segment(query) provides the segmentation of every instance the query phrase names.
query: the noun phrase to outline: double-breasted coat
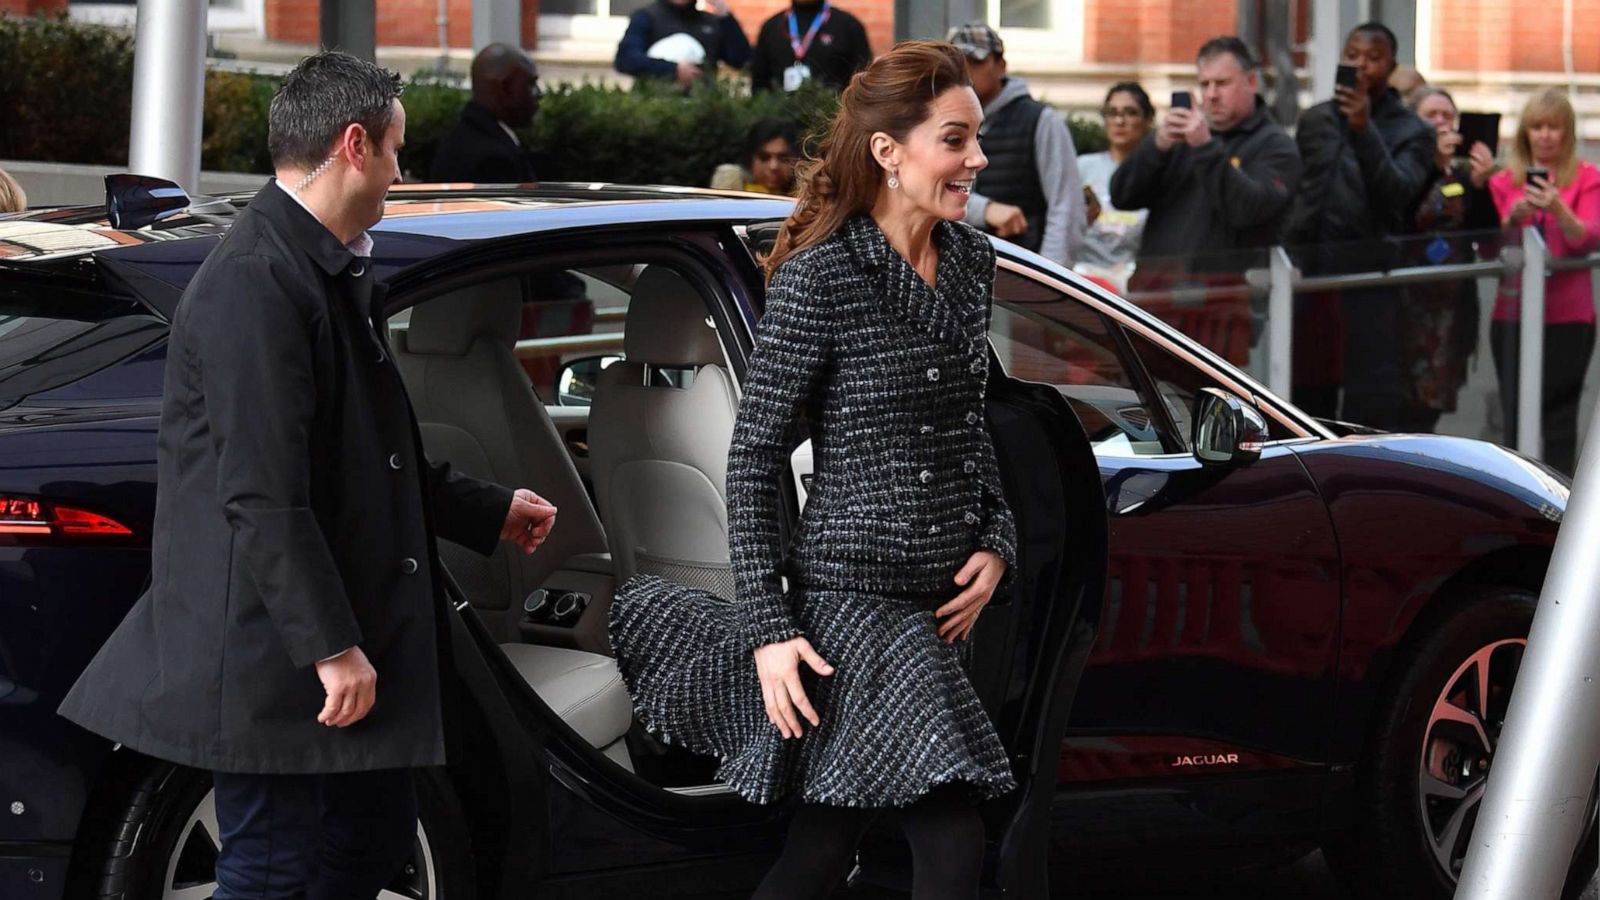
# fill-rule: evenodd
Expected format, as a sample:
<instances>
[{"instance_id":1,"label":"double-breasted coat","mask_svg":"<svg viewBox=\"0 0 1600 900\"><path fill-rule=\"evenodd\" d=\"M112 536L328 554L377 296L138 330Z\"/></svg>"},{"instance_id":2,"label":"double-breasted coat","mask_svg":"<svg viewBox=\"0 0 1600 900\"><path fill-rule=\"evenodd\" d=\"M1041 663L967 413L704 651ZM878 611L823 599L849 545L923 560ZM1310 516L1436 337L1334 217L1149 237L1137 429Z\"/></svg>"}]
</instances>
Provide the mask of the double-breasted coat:
<instances>
[{"instance_id":1,"label":"double-breasted coat","mask_svg":"<svg viewBox=\"0 0 1600 900\"><path fill-rule=\"evenodd\" d=\"M249 773L326 773L439 764L444 761L437 642L443 607L437 600L435 534L485 553L492 552L510 505L511 491L427 463L402 381L384 339L381 296L368 260L354 254L279 185L270 182L258 193L195 276L178 307L170 334L158 444L158 495L152 542L152 584L91 663L60 707L62 715L114 741L159 758L218 771ZM353 646L361 647L377 671L376 705L365 719L343 729L316 722L326 697L314 664Z\"/></svg>"}]
</instances>

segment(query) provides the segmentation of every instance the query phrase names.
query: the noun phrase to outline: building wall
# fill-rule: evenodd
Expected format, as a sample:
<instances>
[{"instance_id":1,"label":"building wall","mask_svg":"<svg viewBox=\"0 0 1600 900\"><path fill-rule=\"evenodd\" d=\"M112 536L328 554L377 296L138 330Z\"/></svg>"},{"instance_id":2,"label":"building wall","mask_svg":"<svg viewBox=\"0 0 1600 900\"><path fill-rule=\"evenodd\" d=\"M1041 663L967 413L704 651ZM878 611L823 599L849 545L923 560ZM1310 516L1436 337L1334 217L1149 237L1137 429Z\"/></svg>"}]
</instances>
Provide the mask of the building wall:
<instances>
[{"instance_id":1,"label":"building wall","mask_svg":"<svg viewBox=\"0 0 1600 900\"><path fill-rule=\"evenodd\" d=\"M0 0L0 15L27 15L66 12L68 8L68 0Z\"/></svg>"},{"instance_id":2,"label":"building wall","mask_svg":"<svg viewBox=\"0 0 1600 900\"><path fill-rule=\"evenodd\" d=\"M437 47L439 43L437 0L376 0L376 39L380 46ZM320 0L265 0L265 36L270 40L299 44L317 44L320 26ZM447 0L447 30L450 47L471 47L472 0ZM522 12L522 44L528 48L537 45L537 0L525 0Z\"/></svg>"},{"instance_id":3,"label":"building wall","mask_svg":"<svg viewBox=\"0 0 1600 900\"><path fill-rule=\"evenodd\" d=\"M1564 63L1561 51L1562 11L1559 2L1535 6L1513 3L1508 0L1434 0L1432 15L1432 68L1444 71L1515 72L1563 72ZM1576 73L1600 74L1600 0L1573 0L1573 68Z\"/></svg>"}]
</instances>

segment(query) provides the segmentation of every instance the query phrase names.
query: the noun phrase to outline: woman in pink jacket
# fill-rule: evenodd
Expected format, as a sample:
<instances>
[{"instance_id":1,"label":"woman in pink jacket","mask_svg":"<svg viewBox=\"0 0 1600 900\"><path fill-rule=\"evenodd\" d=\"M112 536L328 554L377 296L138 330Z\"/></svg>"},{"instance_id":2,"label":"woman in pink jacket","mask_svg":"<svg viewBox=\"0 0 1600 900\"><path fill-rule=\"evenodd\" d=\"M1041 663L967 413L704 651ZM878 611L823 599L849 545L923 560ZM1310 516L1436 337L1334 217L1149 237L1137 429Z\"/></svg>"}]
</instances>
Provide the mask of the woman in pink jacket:
<instances>
[{"instance_id":1,"label":"woman in pink jacket","mask_svg":"<svg viewBox=\"0 0 1600 900\"><path fill-rule=\"evenodd\" d=\"M1564 93L1553 88L1536 95L1527 103L1519 123L1511 166L1493 176L1488 184L1503 226L1519 238L1522 227L1539 228L1553 258L1584 256L1600 247L1600 169L1576 157L1577 125L1574 109ZM1542 412L1543 459L1557 469L1571 474L1575 463L1578 409L1584 377L1594 347L1596 316L1590 271L1568 270L1550 274L1546 282ZM1502 279L1492 325L1491 343L1501 386L1508 444L1514 439L1520 308L1520 276Z\"/></svg>"}]
</instances>

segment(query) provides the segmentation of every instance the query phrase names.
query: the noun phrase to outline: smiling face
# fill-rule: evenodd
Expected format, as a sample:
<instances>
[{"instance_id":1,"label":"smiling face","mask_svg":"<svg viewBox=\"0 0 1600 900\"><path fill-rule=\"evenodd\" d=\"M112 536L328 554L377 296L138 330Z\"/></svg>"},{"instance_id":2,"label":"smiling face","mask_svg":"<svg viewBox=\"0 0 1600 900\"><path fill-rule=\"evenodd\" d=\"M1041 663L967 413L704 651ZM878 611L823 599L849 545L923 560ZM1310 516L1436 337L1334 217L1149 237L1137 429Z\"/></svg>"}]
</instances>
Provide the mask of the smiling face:
<instances>
[{"instance_id":1,"label":"smiling face","mask_svg":"<svg viewBox=\"0 0 1600 900\"><path fill-rule=\"evenodd\" d=\"M1441 94L1430 94L1419 103L1416 110L1418 116L1431 124L1439 131L1452 130L1456 127L1457 117L1457 111L1449 98Z\"/></svg>"},{"instance_id":2,"label":"smiling face","mask_svg":"<svg viewBox=\"0 0 1600 900\"><path fill-rule=\"evenodd\" d=\"M891 189L884 185L895 212L921 214L956 222L964 217L973 181L988 162L978 144L977 136L983 117L976 93L969 87L954 87L943 92L929 104L927 117L900 142L880 131L872 136L872 147L879 164L898 178L899 186Z\"/></svg>"}]
</instances>

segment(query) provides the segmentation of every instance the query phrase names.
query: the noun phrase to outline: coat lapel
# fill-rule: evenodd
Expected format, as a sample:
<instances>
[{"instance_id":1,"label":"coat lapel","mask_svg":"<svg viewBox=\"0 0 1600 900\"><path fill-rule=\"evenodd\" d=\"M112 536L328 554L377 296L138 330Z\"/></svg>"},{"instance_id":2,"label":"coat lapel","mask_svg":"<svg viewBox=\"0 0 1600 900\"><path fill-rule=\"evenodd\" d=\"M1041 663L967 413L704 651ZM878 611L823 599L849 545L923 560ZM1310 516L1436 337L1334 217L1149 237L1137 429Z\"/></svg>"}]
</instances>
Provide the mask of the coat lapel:
<instances>
[{"instance_id":1,"label":"coat lapel","mask_svg":"<svg viewBox=\"0 0 1600 900\"><path fill-rule=\"evenodd\" d=\"M861 270L869 274L870 287L884 314L964 351L969 348L973 335L986 329L984 285L980 270L983 261L974 257L957 231L960 226L945 222L937 223L932 234L940 253L935 287L930 287L913 268L891 245L873 219L866 214L851 218L843 228L844 237Z\"/></svg>"}]
</instances>

